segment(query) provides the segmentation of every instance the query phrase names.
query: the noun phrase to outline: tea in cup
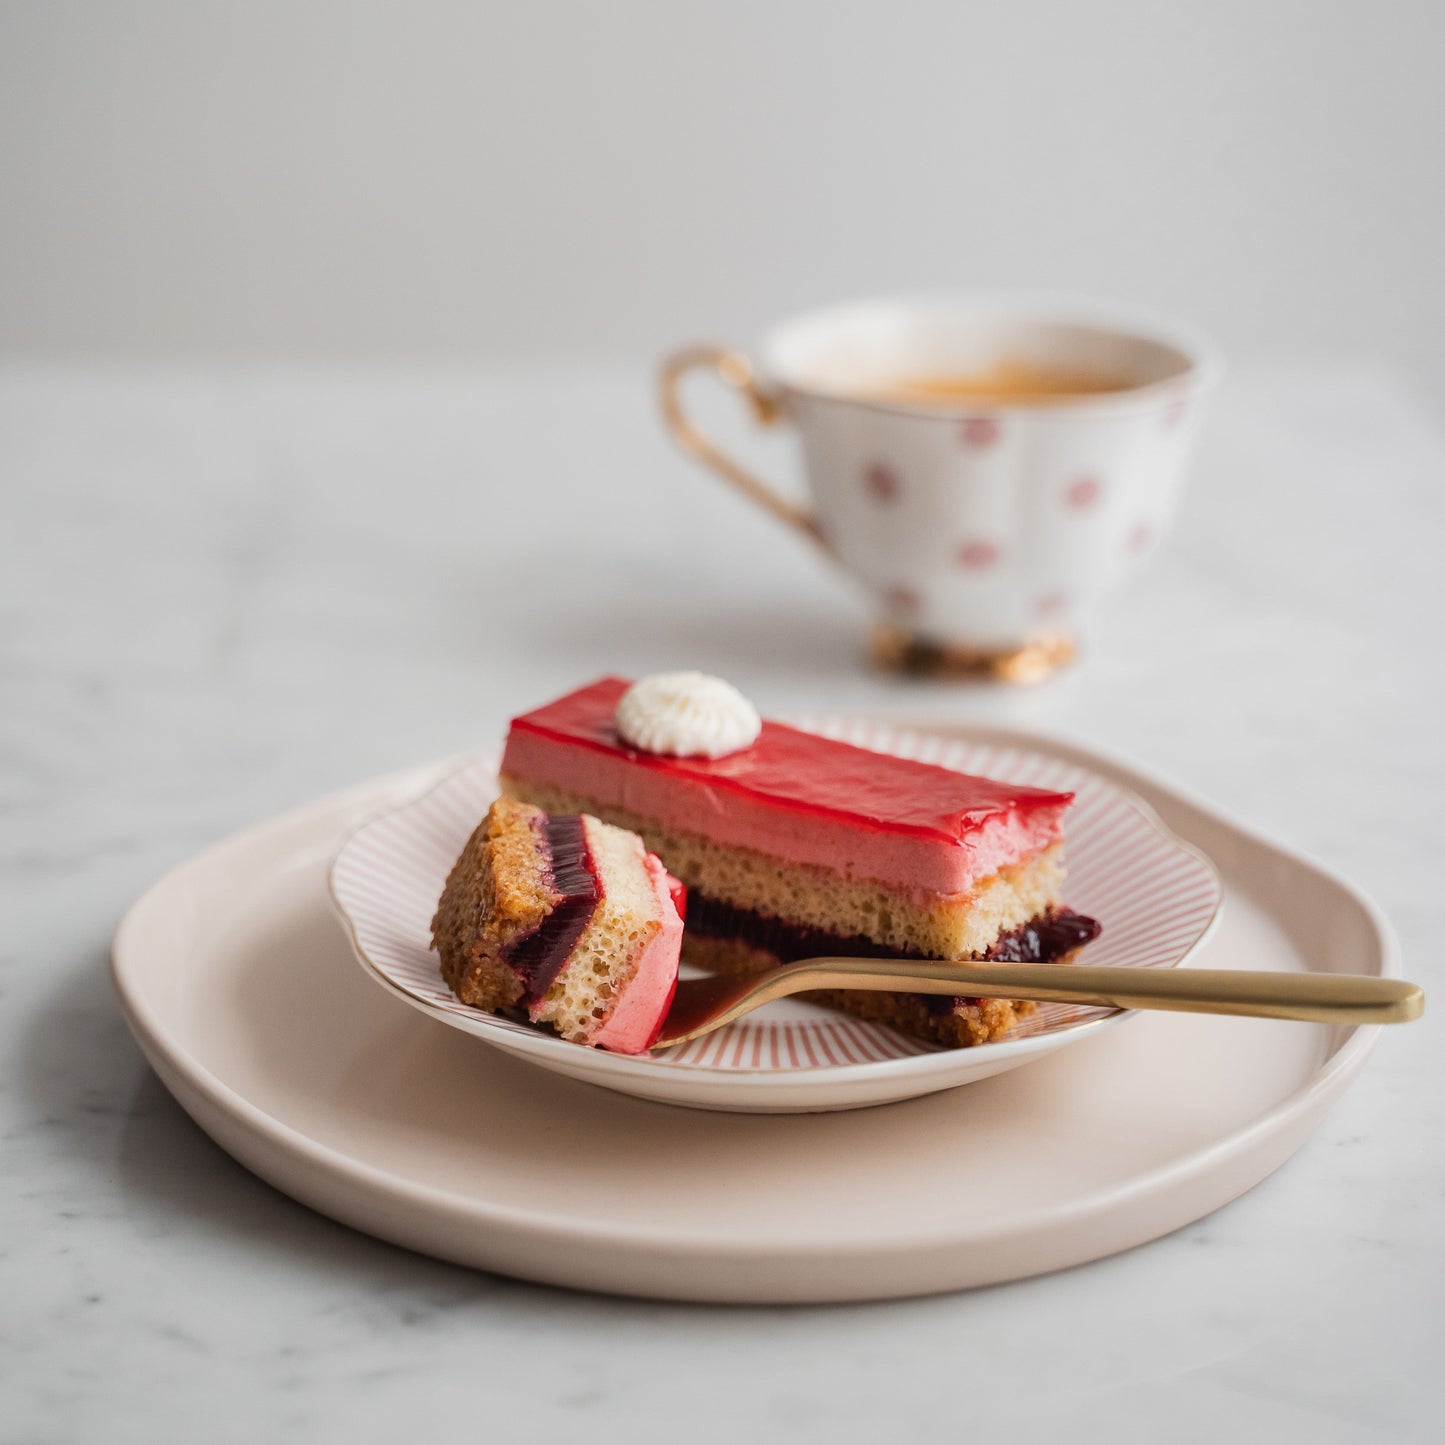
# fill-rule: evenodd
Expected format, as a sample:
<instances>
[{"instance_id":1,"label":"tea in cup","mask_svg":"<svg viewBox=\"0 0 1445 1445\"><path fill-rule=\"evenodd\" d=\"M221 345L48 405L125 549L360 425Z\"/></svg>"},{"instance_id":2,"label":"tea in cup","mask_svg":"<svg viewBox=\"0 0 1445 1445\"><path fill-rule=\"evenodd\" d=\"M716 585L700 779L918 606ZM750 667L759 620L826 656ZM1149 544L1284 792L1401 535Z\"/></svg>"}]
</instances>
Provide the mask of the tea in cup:
<instances>
[{"instance_id":1,"label":"tea in cup","mask_svg":"<svg viewBox=\"0 0 1445 1445\"><path fill-rule=\"evenodd\" d=\"M1178 328L1080 304L948 297L858 302L812 312L779 324L764 338L757 363L741 352L719 347L688 347L665 362L660 386L665 421L680 444L772 514L818 544L874 596L880 617L872 654L883 665L911 670L1018 680L1036 680L1073 655L1078 628L1095 602L1122 581L1166 532L1174 513L1203 397L1221 369L1212 346ZM788 422L800 437L809 501L793 504L721 450L689 420L681 402L681 382L697 369L710 370L747 397L760 424Z\"/></svg>"}]
</instances>

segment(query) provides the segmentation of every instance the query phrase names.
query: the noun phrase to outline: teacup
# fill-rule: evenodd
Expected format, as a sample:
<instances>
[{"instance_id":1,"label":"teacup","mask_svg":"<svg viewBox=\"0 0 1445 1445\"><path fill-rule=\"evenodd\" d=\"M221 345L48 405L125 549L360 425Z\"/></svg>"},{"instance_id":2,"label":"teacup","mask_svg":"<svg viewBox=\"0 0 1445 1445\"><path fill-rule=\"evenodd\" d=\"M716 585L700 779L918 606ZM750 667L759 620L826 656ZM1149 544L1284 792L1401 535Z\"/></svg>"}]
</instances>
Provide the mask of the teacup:
<instances>
[{"instance_id":1,"label":"teacup","mask_svg":"<svg viewBox=\"0 0 1445 1445\"><path fill-rule=\"evenodd\" d=\"M942 297L856 302L808 313L775 326L761 344L759 365L738 351L701 345L678 352L663 365L661 391L665 419L680 444L775 516L816 541L875 597L884 624L874 636L874 657L884 664L916 670L1033 680L1072 656L1078 628L1095 601L1122 581L1163 536L1172 520L1203 395L1221 370L1213 346L1179 328L1087 304L989 298ZM794 505L718 448L684 414L679 391L684 376L708 368L748 398L759 423L790 422L801 441L811 506Z\"/></svg>"}]
</instances>

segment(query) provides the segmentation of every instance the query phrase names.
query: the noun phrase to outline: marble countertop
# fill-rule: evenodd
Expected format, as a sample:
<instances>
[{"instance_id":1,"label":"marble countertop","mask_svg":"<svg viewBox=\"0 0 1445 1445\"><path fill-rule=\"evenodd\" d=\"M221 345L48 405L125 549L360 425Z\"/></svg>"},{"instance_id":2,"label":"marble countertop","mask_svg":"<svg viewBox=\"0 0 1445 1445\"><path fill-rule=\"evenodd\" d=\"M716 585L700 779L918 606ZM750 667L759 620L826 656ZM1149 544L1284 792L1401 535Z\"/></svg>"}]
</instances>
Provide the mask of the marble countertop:
<instances>
[{"instance_id":1,"label":"marble countertop","mask_svg":"<svg viewBox=\"0 0 1445 1445\"><path fill-rule=\"evenodd\" d=\"M1055 1276L950 1297L821 1309L701 1308L579 1295L467 1272L377 1243L307 1211L247 1174L193 1125L150 1072L122 1022L104 973L109 937L126 903L171 864L243 825L353 781L495 739L511 712L598 672L698 666L733 679L767 711L820 708L1025 723L1097 744L1149 767L1352 878L1383 906L1402 938L1407 973L1430 988L1440 983L1445 597L1445 436L1427 408L1394 378L1362 366L1240 368L1217 399L1176 535L1099 617L1076 668L1027 692L952 688L878 678L860 663L862 602L792 539L674 454L658 431L645 370L111 370L13 364L0 370L0 607L0 824L6 928L0 946L0 1439L11 1442L419 1438L500 1419L506 1440L935 1437L1157 1441L1306 1438L1314 1444L1436 1438L1445 1319L1445 1058L1433 1020L1389 1032L1317 1135L1275 1175L1221 1212L1152 1245Z\"/></svg>"}]
</instances>

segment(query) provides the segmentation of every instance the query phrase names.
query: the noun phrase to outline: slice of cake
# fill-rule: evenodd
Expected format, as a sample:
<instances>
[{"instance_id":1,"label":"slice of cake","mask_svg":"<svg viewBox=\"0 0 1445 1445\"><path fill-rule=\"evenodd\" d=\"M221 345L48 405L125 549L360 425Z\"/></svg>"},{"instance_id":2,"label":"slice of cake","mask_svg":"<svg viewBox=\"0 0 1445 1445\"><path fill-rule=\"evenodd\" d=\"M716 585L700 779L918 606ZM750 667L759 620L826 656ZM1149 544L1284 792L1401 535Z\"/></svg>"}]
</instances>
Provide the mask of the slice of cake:
<instances>
[{"instance_id":1,"label":"slice of cake","mask_svg":"<svg viewBox=\"0 0 1445 1445\"><path fill-rule=\"evenodd\" d=\"M501 767L504 792L554 811L587 811L637 833L689 890L683 959L717 971L748 971L817 955L1063 961L1100 932L1097 924L1063 907L1063 822L1072 794L1006 784L875 752L758 718L746 700L718 681L684 673L630 683L607 677L512 721ZM822 1000L946 1044L964 1045L1001 1037L1031 1005L1000 1000L843 991Z\"/></svg>"},{"instance_id":2,"label":"slice of cake","mask_svg":"<svg viewBox=\"0 0 1445 1445\"><path fill-rule=\"evenodd\" d=\"M676 985L682 930L682 888L635 834L585 815L549 816L539 808L506 798L497 800L465 845L447 880L431 929L446 983L463 1003L492 1012L522 1004L533 1022L552 1026L564 1038L621 1053L643 1053L658 1036Z\"/></svg>"}]
</instances>

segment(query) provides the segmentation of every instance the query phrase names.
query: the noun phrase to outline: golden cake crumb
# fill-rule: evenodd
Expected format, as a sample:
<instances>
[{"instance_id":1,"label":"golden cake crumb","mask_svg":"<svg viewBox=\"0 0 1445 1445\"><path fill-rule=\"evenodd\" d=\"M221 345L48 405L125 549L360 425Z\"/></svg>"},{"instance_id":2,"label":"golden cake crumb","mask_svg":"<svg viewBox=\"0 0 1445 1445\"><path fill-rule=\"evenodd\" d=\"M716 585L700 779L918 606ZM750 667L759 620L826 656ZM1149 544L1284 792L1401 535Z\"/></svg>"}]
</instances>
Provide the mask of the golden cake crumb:
<instances>
[{"instance_id":1,"label":"golden cake crumb","mask_svg":"<svg viewBox=\"0 0 1445 1445\"><path fill-rule=\"evenodd\" d=\"M443 977L461 1002L490 1011L519 1002L523 989L519 977L503 960L503 950L517 939L535 930L553 909L557 901L539 867L535 831L545 816L539 808L510 799L498 799L472 834L450 872L431 926L433 948L439 952Z\"/></svg>"}]
</instances>

